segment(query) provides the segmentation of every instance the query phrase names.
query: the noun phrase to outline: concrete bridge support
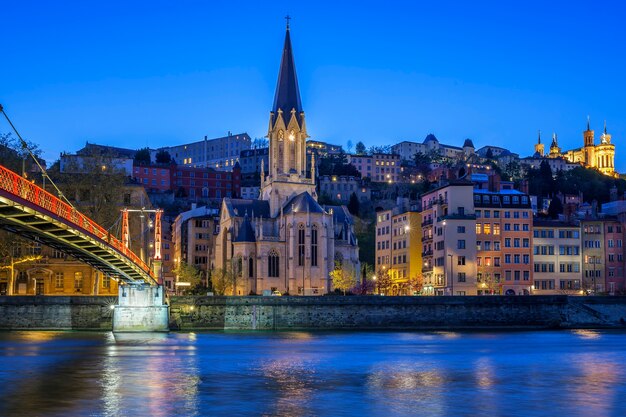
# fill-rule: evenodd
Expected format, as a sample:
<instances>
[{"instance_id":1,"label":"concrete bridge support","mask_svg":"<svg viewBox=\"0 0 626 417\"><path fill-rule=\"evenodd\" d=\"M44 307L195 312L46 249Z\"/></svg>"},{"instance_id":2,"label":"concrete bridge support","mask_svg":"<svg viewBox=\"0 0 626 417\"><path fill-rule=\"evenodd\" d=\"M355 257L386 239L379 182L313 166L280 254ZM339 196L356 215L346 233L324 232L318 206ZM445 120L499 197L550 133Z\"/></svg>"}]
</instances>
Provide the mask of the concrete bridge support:
<instances>
[{"instance_id":1,"label":"concrete bridge support","mask_svg":"<svg viewBox=\"0 0 626 417\"><path fill-rule=\"evenodd\" d=\"M165 302L164 290L162 286L136 285L124 285L119 287L119 291L118 304L114 306L113 323L113 332L156 332L169 330L169 307Z\"/></svg>"}]
</instances>

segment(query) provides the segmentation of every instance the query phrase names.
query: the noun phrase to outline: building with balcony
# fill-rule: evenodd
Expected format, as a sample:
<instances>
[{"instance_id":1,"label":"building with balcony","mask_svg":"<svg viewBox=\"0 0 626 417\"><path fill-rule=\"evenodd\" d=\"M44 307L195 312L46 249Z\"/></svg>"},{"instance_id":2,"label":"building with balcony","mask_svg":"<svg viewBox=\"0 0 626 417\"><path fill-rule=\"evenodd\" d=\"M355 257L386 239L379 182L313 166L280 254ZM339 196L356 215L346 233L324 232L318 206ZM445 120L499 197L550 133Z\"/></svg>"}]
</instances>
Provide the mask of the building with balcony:
<instances>
[{"instance_id":1,"label":"building with balcony","mask_svg":"<svg viewBox=\"0 0 626 417\"><path fill-rule=\"evenodd\" d=\"M447 184L423 194L421 198L422 208L422 237L424 257L422 267L424 283L424 293L431 295L477 295L477 283L476 278L477 270L476 229L476 216L474 210L473 185L471 181L463 180L453 180Z\"/></svg>"}]
</instances>

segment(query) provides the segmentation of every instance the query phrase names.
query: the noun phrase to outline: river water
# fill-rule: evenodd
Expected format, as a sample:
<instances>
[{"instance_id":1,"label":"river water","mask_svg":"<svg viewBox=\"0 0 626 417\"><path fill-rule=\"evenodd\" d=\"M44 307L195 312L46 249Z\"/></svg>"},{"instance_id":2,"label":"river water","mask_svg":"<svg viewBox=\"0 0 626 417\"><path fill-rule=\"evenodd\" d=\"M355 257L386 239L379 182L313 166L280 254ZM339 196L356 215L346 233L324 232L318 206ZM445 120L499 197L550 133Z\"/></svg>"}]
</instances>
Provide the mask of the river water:
<instances>
[{"instance_id":1,"label":"river water","mask_svg":"<svg viewBox=\"0 0 626 417\"><path fill-rule=\"evenodd\" d=\"M296 416L479 416L626 416L626 332L580 330L575 331L483 332L297 332L126 334L71 332L0 332L0 416L228 416L267 415Z\"/></svg>"}]
</instances>

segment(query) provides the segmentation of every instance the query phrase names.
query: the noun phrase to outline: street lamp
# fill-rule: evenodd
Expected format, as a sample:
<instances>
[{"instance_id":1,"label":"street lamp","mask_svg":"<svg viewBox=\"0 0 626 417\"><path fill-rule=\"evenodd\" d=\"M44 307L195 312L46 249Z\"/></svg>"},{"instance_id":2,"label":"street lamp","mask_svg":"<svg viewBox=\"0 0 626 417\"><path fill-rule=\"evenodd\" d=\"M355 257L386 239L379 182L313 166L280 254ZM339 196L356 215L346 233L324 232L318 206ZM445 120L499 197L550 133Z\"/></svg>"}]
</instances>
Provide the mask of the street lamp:
<instances>
[{"instance_id":1,"label":"street lamp","mask_svg":"<svg viewBox=\"0 0 626 417\"><path fill-rule=\"evenodd\" d=\"M372 278L376 283L376 294L379 295L379 288L377 280L377 276L375 275L373 275Z\"/></svg>"},{"instance_id":2,"label":"street lamp","mask_svg":"<svg viewBox=\"0 0 626 417\"><path fill-rule=\"evenodd\" d=\"M450 273L450 281L451 291L451 295L454 295L453 286L454 282L453 269L453 255L451 254L446 255L450 258L450 268L451 272Z\"/></svg>"}]
</instances>

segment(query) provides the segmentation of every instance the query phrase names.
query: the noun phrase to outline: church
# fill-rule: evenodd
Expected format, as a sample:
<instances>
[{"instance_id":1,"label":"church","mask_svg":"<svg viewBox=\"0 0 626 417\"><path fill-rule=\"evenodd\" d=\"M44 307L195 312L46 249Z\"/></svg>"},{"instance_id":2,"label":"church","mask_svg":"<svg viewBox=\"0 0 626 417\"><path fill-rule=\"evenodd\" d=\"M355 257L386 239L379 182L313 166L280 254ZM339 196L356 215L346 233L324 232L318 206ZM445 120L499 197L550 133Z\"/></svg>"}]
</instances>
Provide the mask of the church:
<instances>
[{"instance_id":1,"label":"church","mask_svg":"<svg viewBox=\"0 0 626 417\"><path fill-rule=\"evenodd\" d=\"M345 206L321 206L317 199L314 155L311 155L310 167L307 171L306 140L308 136L305 115L302 106L291 44L289 23L286 32L274 101L270 114L268 131L269 147L269 167L262 166L260 195L258 199L244 199L224 198L221 205L219 232L215 244L215 268L229 271L234 278L233 295L261 294L265 291L277 291L291 295L322 295L334 290L330 274L336 268L342 268L346 274L354 274L355 283L360 277L359 251L352 217Z\"/></svg>"},{"instance_id":2,"label":"church","mask_svg":"<svg viewBox=\"0 0 626 417\"><path fill-rule=\"evenodd\" d=\"M620 176L615 169L614 161L615 159L615 146L611 141L611 134L607 133L606 121L604 125L604 130L601 136L599 145L595 143L594 135L594 131L590 129L590 123L588 118L586 130L583 133L583 147L578 148L562 152L558 144L557 134L553 134L552 142L549 149L548 158L563 158L571 163L578 163L588 168L593 168L605 175L616 177ZM541 142L541 137L539 136L537 144L535 144L535 156L544 157L544 146Z\"/></svg>"}]
</instances>

